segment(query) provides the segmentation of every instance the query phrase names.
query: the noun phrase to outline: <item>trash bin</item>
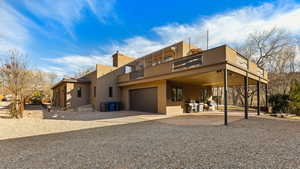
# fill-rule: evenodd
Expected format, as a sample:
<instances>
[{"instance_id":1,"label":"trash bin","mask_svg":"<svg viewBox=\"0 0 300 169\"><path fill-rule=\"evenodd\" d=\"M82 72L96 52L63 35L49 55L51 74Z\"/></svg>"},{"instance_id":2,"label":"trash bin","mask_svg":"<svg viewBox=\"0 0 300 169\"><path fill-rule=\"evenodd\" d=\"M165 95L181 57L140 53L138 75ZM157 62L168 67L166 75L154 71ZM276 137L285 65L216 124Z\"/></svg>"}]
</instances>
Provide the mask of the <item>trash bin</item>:
<instances>
[{"instance_id":1,"label":"trash bin","mask_svg":"<svg viewBox=\"0 0 300 169\"><path fill-rule=\"evenodd\" d=\"M111 112L114 111L120 111L121 109L121 102L115 101L110 101L108 102L102 102L100 105L100 111L106 112L105 111Z\"/></svg>"},{"instance_id":2,"label":"trash bin","mask_svg":"<svg viewBox=\"0 0 300 169\"><path fill-rule=\"evenodd\" d=\"M114 111L115 111L115 106L114 102L108 102L108 110L109 112Z\"/></svg>"},{"instance_id":3,"label":"trash bin","mask_svg":"<svg viewBox=\"0 0 300 169\"><path fill-rule=\"evenodd\" d=\"M102 102L100 105L100 111L103 112L107 112L108 110L108 103L106 102Z\"/></svg>"},{"instance_id":4,"label":"trash bin","mask_svg":"<svg viewBox=\"0 0 300 169\"><path fill-rule=\"evenodd\" d=\"M116 111L120 111L121 109L121 102L115 102L115 109Z\"/></svg>"}]
</instances>

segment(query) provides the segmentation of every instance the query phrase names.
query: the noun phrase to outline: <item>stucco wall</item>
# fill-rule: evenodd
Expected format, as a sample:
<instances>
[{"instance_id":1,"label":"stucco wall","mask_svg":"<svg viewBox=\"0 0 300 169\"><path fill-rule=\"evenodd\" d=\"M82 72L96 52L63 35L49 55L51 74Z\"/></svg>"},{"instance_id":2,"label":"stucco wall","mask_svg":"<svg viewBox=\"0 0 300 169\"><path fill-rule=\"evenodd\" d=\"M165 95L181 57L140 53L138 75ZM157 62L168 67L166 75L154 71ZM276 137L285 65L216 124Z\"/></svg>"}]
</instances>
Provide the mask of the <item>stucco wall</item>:
<instances>
[{"instance_id":1,"label":"stucco wall","mask_svg":"<svg viewBox=\"0 0 300 169\"><path fill-rule=\"evenodd\" d=\"M118 68L116 67L104 65L98 64L96 66L97 78L98 78Z\"/></svg>"},{"instance_id":2,"label":"stucco wall","mask_svg":"<svg viewBox=\"0 0 300 169\"><path fill-rule=\"evenodd\" d=\"M117 85L117 77L124 72L124 68L120 68L98 78L96 83L97 85L97 96L95 106L96 110L99 110L100 108L100 103L110 101L120 101L120 89ZM112 87L113 89L113 97L109 97L109 87Z\"/></svg>"},{"instance_id":3,"label":"stucco wall","mask_svg":"<svg viewBox=\"0 0 300 169\"><path fill-rule=\"evenodd\" d=\"M72 108L76 108L83 105L89 104L90 92L90 84L88 83L73 83L73 88L70 92L71 96L71 102ZM81 87L81 97L77 97L77 87Z\"/></svg>"},{"instance_id":4,"label":"stucco wall","mask_svg":"<svg viewBox=\"0 0 300 169\"><path fill-rule=\"evenodd\" d=\"M89 104L95 105L96 103L96 97L94 97L94 87L96 87L97 77L96 78L97 74L97 71L95 71L91 73L86 76L87 79L90 80L89 87L89 97L86 99L90 99L88 101Z\"/></svg>"},{"instance_id":5,"label":"stucco wall","mask_svg":"<svg viewBox=\"0 0 300 169\"><path fill-rule=\"evenodd\" d=\"M63 84L59 86L60 94L60 103L59 103L61 107L65 107L65 96L64 98L65 94L65 84Z\"/></svg>"},{"instance_id":6,"label":"stucco wall","mask_svg":"<svg viewBox=\"0 0 300 169\"><path fill-rule=\"evenodd\" d=\"M116 67L120 67L126 64L135 60L136 59L128 56L126 56L124 55L118 52L116 53L112 56L113 58L113 66Z\"/></svg>"},{"instance_id":7,"label":"stucco wall","mask_svg":"<svg viewBox=\"0 0 300 169\"><path fill-rule=\"evenodd\" d=\"M158 112L161 113L165 114L166 112L166 81L164 80L160 81L157 81L135 85L123 87L121 89L121 101L125 110L129 110L130 109L129 104L130 106L129 99L129 90L134 89L148 88L153 87L157 87L157 92L158 99L157 97Z\"/></svg>"}]
</instances>

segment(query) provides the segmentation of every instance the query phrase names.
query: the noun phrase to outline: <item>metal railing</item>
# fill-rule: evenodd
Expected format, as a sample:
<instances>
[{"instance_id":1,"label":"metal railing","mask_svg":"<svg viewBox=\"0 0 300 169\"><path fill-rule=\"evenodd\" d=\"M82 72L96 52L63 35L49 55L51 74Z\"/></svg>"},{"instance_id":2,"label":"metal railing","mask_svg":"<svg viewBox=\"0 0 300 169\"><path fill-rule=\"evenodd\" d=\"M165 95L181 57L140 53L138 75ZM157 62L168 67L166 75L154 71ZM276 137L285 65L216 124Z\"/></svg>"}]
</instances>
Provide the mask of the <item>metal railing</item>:
<instances>
[{"instance_id":1,"label":"metal railing","mask_svg":"<svg viewBox=\"0 0 300 169\"><path fill-rule=\"evenodd\" d=\"M194 56L186 57L178 60L173 63L173 67L172 65L174 71L177 70L186 69L199 66L203 64L203 56L201 55L196 55Z\"/></svg>"},{"instance_id":2,"label":"metal railing","mask_svg":"<svg viewBox=\"0 0 300 169\"><path fill-rule=\"evenodd\" d=\"M129 79L132 80L144 77L144 69L136 71L130 73L129 75Z\"/></svg>"}]
</instances>

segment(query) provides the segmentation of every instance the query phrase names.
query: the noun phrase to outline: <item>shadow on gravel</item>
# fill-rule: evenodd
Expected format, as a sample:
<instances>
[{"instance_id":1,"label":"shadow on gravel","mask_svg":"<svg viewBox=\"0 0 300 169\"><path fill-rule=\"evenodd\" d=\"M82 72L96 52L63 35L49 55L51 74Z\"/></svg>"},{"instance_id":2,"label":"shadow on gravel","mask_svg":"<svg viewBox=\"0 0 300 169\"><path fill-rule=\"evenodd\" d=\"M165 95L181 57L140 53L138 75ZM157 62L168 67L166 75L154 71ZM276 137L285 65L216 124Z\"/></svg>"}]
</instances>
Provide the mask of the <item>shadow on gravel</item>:
<instances>
[{"instance_id":1,"label":"shadow on gravel","mask_svg":"<svg viewBox=\"0 0 300 169\"><path fill-rule=\"evenodd\" d=\"M126 111L106 112L97 112L99 111L91 112L62 112L64 111L58 112L50 112L44 111L44 119L66 120L77 121L89 121L113 119L118 118L131 117L135 116L137 117L141 115L154 116L161 115L159 114L143 112Z\"/></svg>"},{"instance_id":2,"label":"shadow on gravel","mask_svg":"<svg viewBox=\"0 0 300 169\"><path fill-rule=\"evenodd\" d=\"M158 122L167 124L183 126L224 126L224 116L222 115L183 115L185 116L180 116L176 117L163 119L157 120ZM230 126L230 123L237 122L244 120L243 117L239 116L229 116L228 118L228 122Z\"/></svg>"},{"instance_id":3,"label":"shadow on gravel","mask_svg":"<svg viewBox=\"0 0 300 169\"><path fill-rule=\"evenodd\" d=\"M152 120L140 122L124 124L110 126L100 127L64 132L48 134L38 135L20 138L8 139L4 140L0 140L0 146L1 148L1 143L16 142L22 143L23 141L30 140L34 141L35 140L43 141L48 142L52 140L65 139L67 140L72 139L76 139L77 137L86 138L90 137L91 138L97 137L104 134L114 135L115 136L119 134L123 134L129 131L132 132L136 129L144 128L148 126L155 127L164 126L170 128L174 127L175 128L180 127L178 128L193 127L201 127L209 128L214 127L221 128L228 127L221 124L212 123L212 120L218 120L222 117L211 116L207 116L203 115L203 116L188 115L186 116L179 116L162 119L156 120ZM234 127L241 126L243 129L245 125L249 125L251 123L244 123L252 120L255 121L259 120L261 119L253 117L248 120L243 119L230 116L231 120L228 126L236 126ZM263 119L266 121L271 121L273 120L267 119Z\"/></svg>"}]
</instances>

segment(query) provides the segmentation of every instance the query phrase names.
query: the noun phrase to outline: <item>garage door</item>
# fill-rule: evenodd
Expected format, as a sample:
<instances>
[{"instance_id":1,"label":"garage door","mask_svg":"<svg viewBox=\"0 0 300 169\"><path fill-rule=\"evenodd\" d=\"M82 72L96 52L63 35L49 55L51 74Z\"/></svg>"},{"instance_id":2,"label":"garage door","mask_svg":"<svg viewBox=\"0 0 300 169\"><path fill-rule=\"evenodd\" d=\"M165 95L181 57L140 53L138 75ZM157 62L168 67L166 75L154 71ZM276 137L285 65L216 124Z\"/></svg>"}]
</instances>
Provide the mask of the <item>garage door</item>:
<instances>
[{"instance_id":1,"label":"garage door","mask_svg":"<svg viewBox=\"0 0 300 169\"><path fill-rule=\"evenodd\" d=\"M148 112L152 112L157 113L157 88L145 88L141 89L134 89L129 91L130 110Z\"/></svg>"}]
</instances>

